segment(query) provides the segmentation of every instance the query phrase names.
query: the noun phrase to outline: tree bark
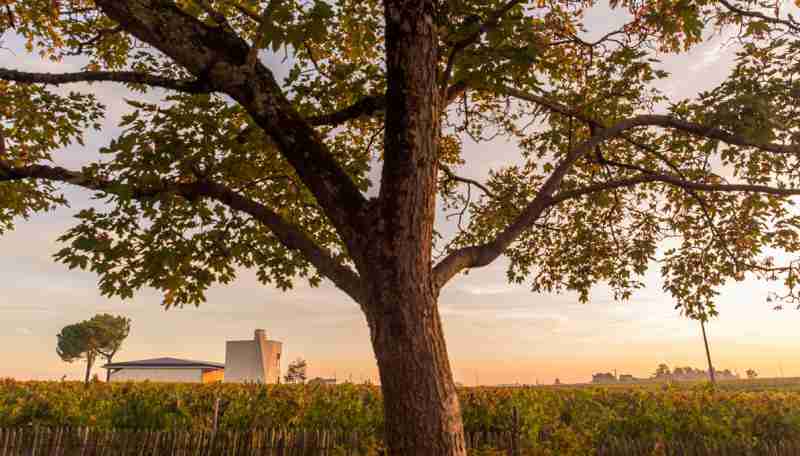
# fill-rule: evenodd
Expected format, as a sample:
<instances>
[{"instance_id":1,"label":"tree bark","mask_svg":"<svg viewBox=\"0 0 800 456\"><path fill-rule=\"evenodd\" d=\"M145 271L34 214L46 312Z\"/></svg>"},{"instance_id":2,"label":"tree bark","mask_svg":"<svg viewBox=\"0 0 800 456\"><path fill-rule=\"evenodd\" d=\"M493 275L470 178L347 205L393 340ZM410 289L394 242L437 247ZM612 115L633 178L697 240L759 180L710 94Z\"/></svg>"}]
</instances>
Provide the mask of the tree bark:
<instances>
[{"instance_id":1,"label":"tree bark","mask_svg":"<svg viewBox=\"0 0 800 456\"><path fill-rule=\"evenodd\" d=\"M380 302L372 302L370 307L376 310L368 314L373 346L378 363L385 410L385 437L389 455L396 456L416 455L421 456L466 456L464 435L459 402L453 379L435 296L427 293L398 293L397 290L420 289L419 283L400 283L382 283L385 293L378 293Z\"/></svg>"},{"instance_id":2,"label":"tree bark","mask_svg":"<svg viewBox=\"0 0 800 456\"><path fill-rule=\"evenodd\" d=\"M438 75L438 43L433 15L434 0L387 0L385 4L387 63L387 80L384 163L374 222L370 224L361 272L368 289L365 310L370 328L373 347L378 362L385 409L385 435L389 456L464 456L466 452L459 402L453 379L437 305L438 288L434 286L431 258L438 164L440 102Z\"/></svg>"}]
</instances>

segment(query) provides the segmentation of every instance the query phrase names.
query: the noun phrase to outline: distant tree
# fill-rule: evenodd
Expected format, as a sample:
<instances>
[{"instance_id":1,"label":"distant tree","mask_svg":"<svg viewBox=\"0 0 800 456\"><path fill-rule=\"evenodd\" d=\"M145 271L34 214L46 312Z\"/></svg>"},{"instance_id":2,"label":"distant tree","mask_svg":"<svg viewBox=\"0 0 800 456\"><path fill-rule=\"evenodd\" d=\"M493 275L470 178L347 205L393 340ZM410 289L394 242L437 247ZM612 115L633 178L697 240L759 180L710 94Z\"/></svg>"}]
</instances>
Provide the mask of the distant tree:
<instances>
[{"instance_id":1,"label":"distant tree","mask_svg":"<svg viewBox=\"0 0 800 456\"><path fill-rule=\"evenodd\" d=\"M298 358L291 362L288 367L288 370L284 378L285 383L305 383L306 377L306 372L307 364L305 360L301 358Z\"/></svg>"},{"instance_id":2,"label":"distant tree","mask_svg":"<svg viewBox=\"0 0 800 456\"><path fill-rule=\"evenodd\" d=\"M90 379L91 371L98 353L98 341L95 333L90 326L85 321L64 327L57 336L57 346L56 351L62 360L70 363L80 359L86 359L86 368L84 381L88 384Z\"/></svg>"},{"instance_id":3,"label":"distant tree","mask_svg":"<svg viewBox=\"0 0 800 456\"><path fill-rule=\"evenodd\" d=\"M605 373L597 373L593 374L592 379L592 383L612 383L617 381L617 378L611 373L607 372Z\"/></svg>"},{"instance_id":4,"label":"distant tree","mask_svg":"<svg viewBox=\"0 0 800 456\"><path fill-rule=\"evenodd\" d=\"M663 363L658 365L657 370L654 372L653 377L657 379L661 379L670 378L672 374L669 368L666 364Z\"/></svg>"},{"instance_id":5,"label":"distant tree","mask_svg":"<svg viewBox=\"0 0 800 456\"><path fill-rule=\"evenodd\" d=\"M336 380L325 378L319 377L315 377L308 381L308 385L311 386L332 385L336 385Z\"/></svg>"},{"instance_id":6,"label":"distant tree","mask_svg":"<svg viewBox=\"0 0 800 456\"><path fill-rule=\"evenodd\" d=\"M111 363L115 354L120 350L123 341L129 336L131 320L129 318L107 314L99 314L87 321L98 338L98 353L104 357L107 363ZM110 371L106 371L106 381L110 380Z\"/></svg>"},{"instance_id":7,"label":"distant tree","mask_svg":"<svg viewBox=\"0 0 800 456\"><path fill-rule=\"evenodd\" d=\"M560 379L559 378L555 378L554 385L561 385Z\"/></svg>"},{"instance_id":8,"label":"distant tree","mask_svg":"<svg viewBox=\"0 0 800 456\"><path fill-rule=\"evenodd\" d=\"M130 329L130 319L123 317L115 316L108 314L98 314L90 319L64 327L57 337L57 352L61 359L67 362L73 362L79 359L85 359L87 364L84 381L88 383L91 375L91 371L98 356L103 356L109 363L118 351L124 339L128 336Z\"/></svg>"},{"instance_id":9,"label":"distant tree","mask_svg":"<svg viewBox=\"0 0 800 456\"><path fill-rule=\"evenodd\" d=\"M747 378L750 379L755 379L758 375L758 373L753 369L747 369L746 374Z\"/></svg>"},{"instance_id":10,"label":"distant tree","mask_svg":"<svg viewBox=\"0 0 800 456\"><path fill-rule=\"evenodd\" d=\"M729 369L724 369L724 370L714 372L720 377L718 378L727 379L732 379L737 378L737 375L733 374L733 372Z\"/></svg>"}]
</instances>

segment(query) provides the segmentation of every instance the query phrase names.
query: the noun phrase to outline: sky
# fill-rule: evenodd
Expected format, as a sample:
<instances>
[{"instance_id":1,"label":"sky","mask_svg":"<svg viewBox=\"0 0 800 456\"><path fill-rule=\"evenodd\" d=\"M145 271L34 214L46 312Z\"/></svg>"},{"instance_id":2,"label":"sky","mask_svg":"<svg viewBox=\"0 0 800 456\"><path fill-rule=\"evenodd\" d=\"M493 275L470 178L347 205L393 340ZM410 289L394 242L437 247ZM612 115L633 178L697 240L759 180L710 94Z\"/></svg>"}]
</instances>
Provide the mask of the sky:
<instances>
[{"instance_id":1,"label":"sky","mask_svg":"<svg viewBox=\"0 0 800 456\"><path fill-rule=\"evenodd\" d=\"M123 361L164 356L224 362L225 340L251 338L255 328L265 328L270 338L284 342L283 364L299 356L307 360L310 377L323 376L359 382L378 378L366 322L357 305L328 282L315 289L300 283L289 293L259 284L252 271L243 270L232 284L212 288L202 306L163 310L159 293L145 289L129 300L100 296L94 273L69 269L50 258L60 247L56 238L73 224L72 214L92 203L85 192L65 187L73 206L19 221L15 230L0 237L0 378L35 379L82 378L83 363L63 363L55 353L56 335L63 326L106 312L131 317L132 331L115 360ZM616 371L646 378L659 365L705 367L705 356L698 322L680 317L670 296L661 291L661 280L655 267L646 275L646 287L635 293L630 301L616 302L603 285L593 290L589 304L580 304L575 294L536 294L521 285L507 284L504 259L489 266L455 278L441 293L440 307L455 379L465 385L515 383L586 382L594 372ZM743 372L751 367L763 376L800 376L800 363L795 358L800 349L800 310L774 311L765 299L772 286L749 279L724 287L717 303L721 315L706 326L715 367ZM689 97L720 82L726 76L735 49L717 37L686 54L664 60L664 67L674 75L659 87L674 98ZM92 90L109 108L102 132L89 137L86 147L69 147L58 157L58 164L75 167L97 156L95 151L119 133L116 125L125 108L119 101L128 93L118 85L95 84L90 86L72 85L68 89ZM490 169L519 159L512 144L467 145L462 175L483 180ZM78 71L79 62L50 63L25 53L17 38L6 36L0 55L0 67L32 71ZM624 18L601 9L589 14L590 38L614 29ZM280 64L267 57L267 63L280 74Z\"/></svg>"}]
</instances>

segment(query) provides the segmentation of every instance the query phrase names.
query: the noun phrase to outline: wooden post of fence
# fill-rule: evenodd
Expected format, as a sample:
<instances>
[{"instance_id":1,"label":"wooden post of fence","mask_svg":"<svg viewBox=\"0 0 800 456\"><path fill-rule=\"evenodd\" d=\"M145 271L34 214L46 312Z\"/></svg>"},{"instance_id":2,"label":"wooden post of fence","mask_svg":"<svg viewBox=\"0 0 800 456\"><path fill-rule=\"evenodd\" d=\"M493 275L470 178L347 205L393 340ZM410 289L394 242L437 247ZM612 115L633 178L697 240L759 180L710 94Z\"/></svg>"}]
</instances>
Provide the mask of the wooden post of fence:
<instances>
[{"instance_id":1,"label":"wooden post of fence","mask_svg":"<svg viewBox=\"0 0 800 456\"><path fill-rule=\"evenodd\" d=\"M512 409L512 419L511 442L511 456L520 456L520 427L518 410L515 405Z\"/></svg>"},{"instance_id":2,"label":"wooden post of fence","mask_svg":"<svg viewBox=\"0 0 800 456\"><path fill-rule=\"evenodd\" d=\"M212 429L214 434L216 434L218 427L219 412L220 404L220 399L218 396L215 401L214 408L213 416Z\"/></svg>"}]
</instances>

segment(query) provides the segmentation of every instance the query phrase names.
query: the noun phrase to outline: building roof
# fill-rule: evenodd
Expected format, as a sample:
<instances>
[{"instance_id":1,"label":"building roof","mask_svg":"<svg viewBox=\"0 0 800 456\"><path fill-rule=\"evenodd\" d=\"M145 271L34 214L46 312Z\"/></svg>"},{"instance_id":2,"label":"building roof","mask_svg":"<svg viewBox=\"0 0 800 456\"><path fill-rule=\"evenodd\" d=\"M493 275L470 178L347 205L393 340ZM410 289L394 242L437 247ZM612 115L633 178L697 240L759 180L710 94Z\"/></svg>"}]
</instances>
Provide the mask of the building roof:
<instances>
[{"instance_id":1,"label":"building roof","mask_svg":"<svg viewBox=\"0 0 800 456\"><path fill-rule=\"evenodd\" d=\"M181 359L166 357L159 358L122 362L112 363L106 364L102 367L107 369L128 368L136 367L137 368L159 368L163 367L182 368L205 368L224 369L225 365L221 363Z\"/></svg>"}]
</instances>

